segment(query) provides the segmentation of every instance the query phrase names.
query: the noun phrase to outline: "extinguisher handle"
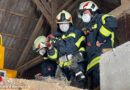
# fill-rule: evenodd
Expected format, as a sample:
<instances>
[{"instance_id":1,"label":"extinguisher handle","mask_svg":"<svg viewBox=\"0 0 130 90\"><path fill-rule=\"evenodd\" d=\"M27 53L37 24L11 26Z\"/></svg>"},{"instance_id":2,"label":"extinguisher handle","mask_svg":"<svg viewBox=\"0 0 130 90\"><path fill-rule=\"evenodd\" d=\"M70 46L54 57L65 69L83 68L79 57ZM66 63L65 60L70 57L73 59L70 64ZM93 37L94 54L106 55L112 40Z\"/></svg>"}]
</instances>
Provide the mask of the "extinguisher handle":
<instances>
[{"instance_id":1,"label":"extinguisher handle","mask_svg":"<svg viewBox=\"0 0 130 90\"><path fill-rule=\"evenodd\" d=\"M2 35L0 33L0 44L2 47Z\"/></svg>"}]
</instances>

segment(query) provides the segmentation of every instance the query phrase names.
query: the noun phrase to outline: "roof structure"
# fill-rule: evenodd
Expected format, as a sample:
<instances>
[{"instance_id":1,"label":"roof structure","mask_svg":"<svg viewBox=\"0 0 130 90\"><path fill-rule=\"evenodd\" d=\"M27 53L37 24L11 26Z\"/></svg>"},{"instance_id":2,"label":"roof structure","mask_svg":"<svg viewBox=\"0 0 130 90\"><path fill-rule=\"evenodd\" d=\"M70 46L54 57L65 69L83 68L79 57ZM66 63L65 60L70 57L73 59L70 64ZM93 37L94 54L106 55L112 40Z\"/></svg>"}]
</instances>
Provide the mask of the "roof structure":
<instances>
[{"instance_id":1,"label":"roof structure","mask_svg":"<svg viewBox=\"0 0 130 90\"><path fill-rule=\"evenodd\" d=\"M12 69L16 69L21 73L22 73L32 67L33 67L42 61L42 57L33 52L31 48L33 43L33 42L38 35L45 35L45 36L51 33L54 33L57 27L55 20L56 15L62 10L64 9L68 11L72 14L73 20L76 27L81 29L82 25L81 20L78 19L76 13L76 8L77 10L79 3L87 0L0 0L0 32L3 36L3 46L5 46L5 68ZM130 40L130 31L128 31L128 27L129 29L130 27L127 23L130 23L130 20L127 20L130 18L129 11L130 2L127 0L121 0L123 1L117 0L93 0L99 7L100 8L102 12L106 13L110 12L110 13L115 15L118 18L119 26L116 33L116 44L118 45ZM127 7L124 6L128 5L127 6ZM125 29L125 34L124 32Z\"/></svg>"}]
</instances>

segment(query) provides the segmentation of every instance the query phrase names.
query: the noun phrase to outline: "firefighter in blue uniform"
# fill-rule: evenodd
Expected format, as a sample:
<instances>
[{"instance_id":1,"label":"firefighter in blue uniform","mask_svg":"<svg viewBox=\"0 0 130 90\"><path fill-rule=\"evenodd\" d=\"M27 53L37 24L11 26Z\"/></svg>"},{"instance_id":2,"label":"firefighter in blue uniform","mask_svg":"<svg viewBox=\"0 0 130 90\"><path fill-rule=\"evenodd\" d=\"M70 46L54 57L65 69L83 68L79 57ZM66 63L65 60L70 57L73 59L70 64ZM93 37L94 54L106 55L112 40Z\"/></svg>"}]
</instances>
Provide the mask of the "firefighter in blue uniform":
<instances>
[{"instance_id":1,"label":"firefighter in blue uniform","mask_svg":"<svg viewBox=\"0 0 130 90\"><path fill-rule=\"evenodd\" d=\"M54 47L53 50L48 51L48 57L53 60L57 62L58 62L58 63L60 67L61 69L62 67L63 72L66 72L65 75L66 75L69 81L69 74L67 70L67 73L65 69L70 70L69 72L73 71L74 73L75 78L76 76L77 81L79 81L85 79L85 76L83 72L84 72L82 67L81 69L79 66L79 64L85 60L83 59L85 55L85 41L84 43L85 39L85 36L83 32L81 30L77 29L73 26L71 14L64 10L63 10L57 15L56 20L56 22L58 26L58 28L56 32L54 33L55 39L52 43L53 47ZM83 66L82 64L81 66Z\"/></svg>"},{"instance_id":2,"label":"firefighter in blue uniform","mask_svg":"<svg viewBox=\"0 0 130 90\"><path fill-rule=\"evenodd\" d=\"M102 53L102 49L105 48L113 48L114 46L114 33L117 26L117 20L111 15L98 13L98 6L92 1L85 1L87 2L83 2L79 5L78 16L78 17L82 19L83 22L87 24L86 27L85 33L86 35L86 48L87 56L88 63L86 71L87 71L87 75L91 76L92 78L92 86L93 88L97 88L100 84L99 68L100 56Z\"/></svg>"}]
</instances>

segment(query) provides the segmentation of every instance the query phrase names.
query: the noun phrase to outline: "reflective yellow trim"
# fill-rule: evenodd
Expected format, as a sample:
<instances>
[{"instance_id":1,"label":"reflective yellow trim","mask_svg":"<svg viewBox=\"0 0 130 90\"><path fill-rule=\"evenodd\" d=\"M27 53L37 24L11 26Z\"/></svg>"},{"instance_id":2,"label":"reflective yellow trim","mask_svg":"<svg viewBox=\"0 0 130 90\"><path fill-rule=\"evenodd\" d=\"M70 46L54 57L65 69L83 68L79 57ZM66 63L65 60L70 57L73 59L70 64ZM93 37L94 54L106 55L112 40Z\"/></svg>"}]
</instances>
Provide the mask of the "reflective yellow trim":
<instances>
[{"instance_id":1,"label":"reflective yellow trim","mask_svg":"<svg viewBox=\"0 0 130 90\"><path fill-rule=\"evenodd\" d=\"M76 38L76 34L75 33L71 33L66 37L71 37Z\"/></svg>"},{"instance_id":2,"label":"reflective yellow trim","mask_svg":"<svg viewBox=\"0 0 130 90\"><path fill-rule=\"evenodd\" d=\"M88 64L87 69L87 71L97 64L98 63L99 63L100 56L99 56L95 58Z\"/></svg>"},{"instance_id":3,"label":"reflective yellow trim","mask_svg":"<svg viewBox=\"0 0 130 90\"><path fill-rule=\"evenodd\" d=\"M112 48L114 47L114 32L112 32L111 36Z\"/></svg>"},{"instance_id":4,"label":"reflective yellow trim","mask_svg":"<svg viewBox=\"0 0 130 90\"><path fill-rule=\"evenodd\" d=\"M55 52L54 55L48 55L49 58L53 59L57 59L58 55L57 49L55 48L54 47Z\"/></svg>"},{"instance_id":5,"label":"reflective yellow trim","mask_svg":"<svg viewBox=\"0 0 130 90\"><path fill-rule=\"evenodd\" d=\"M59 66L62 67L65 66L63 67L71 65L72 60L70 60L66 62L61 62L60 61Z\"/></svg>"},{"instance_id":6,"label":"reflective yellow trim","mask_svg":"<svg viewBox=\"0 0 130 90\"><path fill-rule=\"evenodd\" d=\"M97 28L97 24L94 24L92 28L92 29L96 29Z\"/></svg>"},{"instance_id":7,"label":"reflective yellow trim","mask_svg":"<svg viewBox=\"0 0 130 90\"><path fill-rule=\"evenodd\" d=\"M85 36L81 36L77 42L75 44L79 49L81 42L85 40Z\"/></svg>"},{"instance_id":8,"label":"reflective yellow trim","mask_svg":"<svg viewBox=\"0 0 130 90\"><path fill-rule=\"evenodd\" d=\"M107 37L111 34L113 33L107 29L102 25L99 31L100 31L100 33L106 37Z\"/></svg>"},{"instance_id":9,"label":"reflective yellow trim","mask_svg":"<svg viewBox=\"0 0 130 90\"><path fill-rule=\"evenodd\" d=\"M111 16L111 15L106 14L102 16L102 23L105 24L106 23L105 20L106 17Z\"/></svg>"},{"instance_id":10,"label":"reflective yellow trim","mask_svg":"<svg viewBox=\"0 0 130 90\"><path fill-rule=\"evenodd\" d=\"M62 35L62 39L65 39L67 37L64 35Z\"/></svg>"},{"instance_id":11,"label":"reflective yellow trim","mask_svg":"<svg viewBox=\"0 0 130 90\"><path fill-rule=\"evenodd\" d=\"M48 60L48 57L43 57L43 60Z\"/></svg>"},{"instance_id":12,"label":"reflective yellow trim","mask_svg":"<svg viewBox=\"0 0 130 90\"><path fill-rule=\"evenodd\" d=\"M86 48L82 47L78 50L81 51L85 51L85 49Z\"/></svg>"},{"instance_id":13,"label":"reflective yellow trim","mask_svg":"<svg viewBox=\"0 0 130 90\"><path fill-rule=\"evenodd\" d=\"M64 39L70 37L76 38L76 34L74 33L70 33L70 34L66 36L64 35L62 35L62 39Z\"/></svg>"},{"instance_id":14,"label":"reflective yellow trim","mask_svg":"<svg viewBox=\"0 0 130 90\"><path fill-rule=\"evenodd\" d=\"M64 66L67 66L71 65L72 60L70 60L66 62L65 61Z\"/></svg>"}]
</instances>

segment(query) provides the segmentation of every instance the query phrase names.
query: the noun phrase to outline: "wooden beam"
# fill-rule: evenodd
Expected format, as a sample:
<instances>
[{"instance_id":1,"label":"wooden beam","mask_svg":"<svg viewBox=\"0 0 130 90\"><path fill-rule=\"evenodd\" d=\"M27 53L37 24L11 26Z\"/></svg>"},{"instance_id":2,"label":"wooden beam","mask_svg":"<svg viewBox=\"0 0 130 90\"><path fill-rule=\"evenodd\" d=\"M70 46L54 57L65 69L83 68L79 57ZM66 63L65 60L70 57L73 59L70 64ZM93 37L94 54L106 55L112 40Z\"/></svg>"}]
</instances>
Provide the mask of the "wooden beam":
<instances>
[{"instance_id":1,"label":"wooden beam","mask_svg":"<svg viewBox=\"0 0 130 90\"><path fill-rule=\"evenodd\" d=\"M51 8L49 4L46 0L38 0L42 3L43 7L45 7L45 8L51 16Z\"/></svg>"},{"instance_id":2,"label":"wooden beam","mask_svg":"<svg viewBox=\"0 0 130 90\"><path fill-rule=\"evenodd\" d=\"M17 38L17 39L21 37L13 34L9 34L1 32L2 35L10 37ZM28 38L26 37L24 37L21 39L28 40Z\"/></svg>"},{"instance_id":3,"label":"wooden beam","mask_svg":"<svg viewBox=\"0 0 130 90\"><path fill-rule=\"evenodd\" d=\"M45 17L51 26L52 23L51 22L51 15L45 10L43 6L39 1L40 0L33 0L33 1L37 6Z\"/></svg>"},{"instance_id":4,"label":"wooden beam","mask_svg":"<svg viewBox=\"0 0 130 90\"><path fill-rule=\"evenodd\" d=\"M15 12L4 9L0 9L0 12L9 12L7 13L11 14L22 17L26 18L30 18L29 16L26 16L26 15ZM34 17L31 17L31 18L32 19L37 21L38 19Z\"/></svg>"},{"instance_id":5,"label":"wooden beam","mask_svg":"<svg viewBox=\"0 0 130 90\"><path fill-rule=\"evenodd\" d=\"M67 0L60 8L58 12L62 11L64 9L69 5L71 5L70 2L71 4L72 0Z\"/></svg>"},{"instance_id":6,"label":"wooden beam","mask_svg":"<svg viewBox=\"0 0 130 90\"><path fill-rule=\"evenodd\" d=\"M51 0L51 9L52 19L51 17L52 21L51 19L52 23L51 28L51 33L53 34L57 28L56 21L57 9L57 0L53 0L52 2Z\"/></svg>"},{"instance_id":7,"label":"wooden beam","mask_svg":"<svg viewBox=\"0 0 130 90\"><path fill-rule=\"evenodd\" d=\"M23 65L18 67L17 70L19 72L20 76L24 73L23 72L35 66L43 61L43 57L42 56L38 56L34 58L35 59L30 60L26 63Z\"/></svg>"},{"instance_id":8,"label":"wooden beam","mask_svg":"<svg viewBox=\"0 0 130 90\"><path fill-rule=\"evenodd\" d=\"M29 52L30 48L31 48L34 41L36 37L42 26L44 20L43 19L43 15L41 15L39 20L38 21L38 22L30 38L29 39L29 40L21 56L20 55L20 59L19 59L17 64L16 67L16 68L23 64L24 61Z\"/></svg>"},{"instance_id":9,"label":"wooden beam","mask_svg":"<svg viewBox=\"0 0 130 90\"><path fill-rule=\"evenodd\" d=\"M121 0L121 4L126 4L126 2L130 1L128 0Z\"/></svg>"},{"instance_id":10,"label":"wooden beam","mask_svg":"<svg viewBox=\"0 0 130 90\"><path fill-rule=\"evenodd\" d=\"M123 14L124 13L128 13L126 11L130 9L130 0L126 0L126 2L120 5L122 6L118 7L109 13L110 14L114 15L117 19L121 17Z\"/></svg>"}]
</instances>

